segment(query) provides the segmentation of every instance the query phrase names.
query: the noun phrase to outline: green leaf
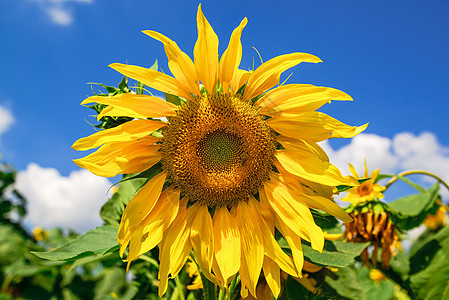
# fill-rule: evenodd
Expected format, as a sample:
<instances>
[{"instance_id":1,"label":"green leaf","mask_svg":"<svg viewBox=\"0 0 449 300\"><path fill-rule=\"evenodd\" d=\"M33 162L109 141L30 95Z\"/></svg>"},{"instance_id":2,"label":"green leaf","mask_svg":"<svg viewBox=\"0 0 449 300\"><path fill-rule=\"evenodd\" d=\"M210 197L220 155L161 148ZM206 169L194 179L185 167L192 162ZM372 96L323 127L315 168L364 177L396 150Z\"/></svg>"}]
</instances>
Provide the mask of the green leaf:
<instances>
[{"instance_id":1,"label":"green leaf","mask_svg":"<svg viewBox=\"0 0 449 300\"><path fill-rule=\"evenodd\" d=\"M418 226L422 223L428 214L436 212L439 206L435 203L438 197L439 189L439 185L437 182L429 189L417 194L406 196L391 202L388 206L391 212L398 221L394 223L402 230L409 230Z\"/></svg>"},{"instance_id":2,"label":"green leaf","mask_svg":"<svg viewBox=\"0 0 449 300\"><path fill-rule=\"evenodd\" d=\"M344 242L340 240L335 241L331 241L325 240L325 244L322 253L319 252L313 249L308 242L302 240L302 246L305 259L308 261L321 266L327 266L334 267L338 268L347 266L354 262L355 257L359 256L362 251L370 244L368 243L352 243ZM282 236L278 241L279 246L291 254L290 249L288 244Z\"/></svg>"},{"instance_id":3,"label":"green leaf","mask_svg":"<svg viewBox=\"0 0 449 300\"><path fill-rule=\"evenodd\" d=\"M111 268L107 268L102 270L99 274L99 278L94 290L95 299L97 299L108 295L111 293L119 294L119 290L120 291L124 285L126 281L126 277L125 270L119 267L115 267Z\"/></svg>"},{"instance_id":4,"label":"green leaf","mask_svg":"<svg viewBox=\"0 0 449 300\"><path fill-rule=\"evenodd\" d=\"M449 249L449 226L442 229L428 242L413 255L410 258L411 267L410 274L410 279L412 287L419 299L449 299L449 261L448 257Z\"/></svg>"},{"instance_id":5,"label":"green leaf","mask_svg":"<svg viewBox=\"0 0 449 300\"><path fill-rule=\"evenodd\" d=\"M55 249L47 252L31 252L41 258L51 260L72 260L95 254L102 255L114 250L118 249L117 234L118 227L106 225L104 226L98 227L83 234Z\"/></svg>"},{"instance_id":6,"label":"green leaf","mask_svg":"<svg viewBox=\"0 0 449 300\"><path fill-rule=\"evenodd\" d=\"M72 272L77 268L79 267L87 264L99 262L113 257L115 256L119 257L117 252L110 252L110 253L103 255L93 255L80 258L74 261L70 268L67 272Z\"/></svg>"},{"instance_id":7,"label":"green leaf","mask_svg":"<svg viewBox=\"0 0 449 300\"><path fill-rule=\"evenodd\" d=\"M378 282L374 282L369 276L370 271L367 267L362 267L359 273L359 278L361 285L366 300L389 300L394 298L394 292L395 288L394 284L386 280L382 280Z\"/></svg>"},{"instance_id":8,"label":"green leaf","mask_svg":"<svg viewBox=\"0 0 449 300\"><path fill-rule=\"evenodd\" d=\"M304 299L310 299L313 294L309 292L306 288L290 276L287 278L286 287L287 299L289 300Z\"/></svg>"},{"instance_id":9,"label":"green leaf","mask_svg":"<svg viewBox=\"0 0 449 300\"><path fill-rule=\"evenodd\" d=\"M327 266L334 267L338 268L347 266L354 262L355 257L359 256L362 251L370 244L368 243L351 243L340 241L327 241L326 239L324 248L322 253L319 252L313 249L312 248L309 243L305 242L304 241L302 245L305 258L309 261L315 264L322 266Z\"/></svg>"},{"instance_id":10,"label":"green leaf","mask_svg":"<svg viewBox=\"0 0 449 300\"><path fill-rule=\"evenodd\" d=\"M358 269L353 266L350 267L340 268L335 272L333 277L329 276L325 276L325 282L339 295L347 299L364 300L365 296L363 292L358 274Z\"/></svg>"},{"instance_id":11,"label":"green leaf","mask_svg":"<svg viewBox=\"0 0 449 300\"><path fill-rule=\"evenodd\" d=\"M128 78L125 76L124 75L121 81L118 86L118 87L122 92L127 93L131 92L131 91L128 86Z\"/></svg>"},{"instance_id":12,"label":"green leaf","mask_svg":"<svg viewBox=\"0 0 449 300\"><path fill-rule=\"evenodd\" d=\"M312 215L316 224L324 231L326 231L329 233L341 233L341 226L337 219L331 215L323 211L315 209L311 209Z\"/></svg>"},{"instance_id":13,"label":"green leaf","mask_svg":"<svg viewBox=\"0 0 449 300\"><path fill-rule=\"evenodd\" d=\"M2 265L15 262L23 257L23 255L27 250L24 237L16 230L12 224L8 224L6 225L0 225L0 265Z\"/></svg>"}]
</instances>

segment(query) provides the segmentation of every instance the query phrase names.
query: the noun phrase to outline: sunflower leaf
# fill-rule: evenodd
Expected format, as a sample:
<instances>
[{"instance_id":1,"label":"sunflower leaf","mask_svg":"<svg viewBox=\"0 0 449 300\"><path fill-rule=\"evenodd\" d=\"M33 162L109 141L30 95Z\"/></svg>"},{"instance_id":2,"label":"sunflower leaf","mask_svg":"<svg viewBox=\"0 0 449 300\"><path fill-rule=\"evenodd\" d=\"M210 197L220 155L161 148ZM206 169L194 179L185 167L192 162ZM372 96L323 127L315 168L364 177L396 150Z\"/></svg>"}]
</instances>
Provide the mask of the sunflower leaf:
<instances>
[{"instance_id":1,"label":"sunflower leaf","mask_svg":"<svg viewBox=\"0 0 449 300\"><path fill-rule=\"evenodd\" d=\"M105 225L91 230L50 251L44 252L38 252L32 251L32 253L41 258L51 260L73 260L96 254L99 255L104 255L118 249L117 234L118 227L109 225Z\"/></svg>"},{"instance_id":2,"label":"sunflower leaf","mask_svg":"<svg viewBox=\"0 0 449 300\"><path fill-rule=\"evenodd\" d=\"M347 266L354 262L355 257L359 256L362 251L370 244L368 243L352 243L344 242L340 240L334 241L327 241L326 239L324 249L321 253L313 249L308 242L303 241L302 246L305 258L310 262L322 266L327 266L334 267L338 268Z\"/></svg>"},{"instance_id":3,"label":"sunflower leaf","mask_svg":"<svg viewBox=\"0 0 449 300\"><path fill-rule=\"evenodd\" d=\"M449 261L447 258L447 253L449 253L449 226L447 226L440 230L429 242L425 244L410 257L410 262L411 266L410 273L410 280L412 288L416 293L417 298L422 299L449 299Z\"/></svg>"},{"instance_id":4,"label":"sunflower leaf","mask_svg":"<svg viewBox=\"0 0 449 300\"><path fill-rule=\"evenodd\" d=\"M434 214L439 207L436 203L439 193L439 184L437 183L430 188L420 193L407 196L401 198L391 202L388 205L391 212L397 220L396 225L403 230L409 230L418 226L422 223L428 214Z\"/></svg>"}]
</instances>

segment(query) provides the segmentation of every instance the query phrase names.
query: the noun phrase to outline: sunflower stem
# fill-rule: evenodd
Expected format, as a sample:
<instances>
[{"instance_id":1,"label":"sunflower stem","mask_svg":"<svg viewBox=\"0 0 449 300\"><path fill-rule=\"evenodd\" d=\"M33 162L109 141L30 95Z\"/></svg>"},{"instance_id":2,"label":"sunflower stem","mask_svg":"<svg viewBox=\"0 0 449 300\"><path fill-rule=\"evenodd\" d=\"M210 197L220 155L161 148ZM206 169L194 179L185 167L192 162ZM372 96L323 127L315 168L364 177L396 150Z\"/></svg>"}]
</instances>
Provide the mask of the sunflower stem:
<instances>
[{"instance_id":1,"label":"sunflower stem","mask_svg":"<svg viewBox=\"0 0 449 300\"><path fill-rule=\"evenodd\" d=\"M158 262L154 259L146 255L141 255L140 258L141 259L148 262L153 265L157 268L159 268L159 266Z\"/></svg>"},{"instance_id":2,"label":"sunflower stem","mask_svg":"<svg viewBox=\"0 0 449 300\"><path fill-rule=\"evenodd\" d=\"M432 173L426 171L420 170L409 170L411 171L406 171L401 173L394 177L386 184L385 188L388 189L392 184L398 180L398 176L405 176L415 174L426 175L432 177L437 180L442 184L449 190L449 185L442 179L438 176Z\"/></svg>"},{"instance_id":3,"label":"sunflower stem","mask_svg":"<svg viewBox=\"0 0 449 300\"><path fill-rule=\"evenodd\" d=\"M215 290L216 288L215 284L210 281L206 278L201 270L199 270L200 276L201 274L201 278L203 285L203 296L204 300L216 300Z\"/></svg>"},{"instance_id":4,"label":"sunflower stem","mask_svg":"<svg viewBox=\"0 0 449 300\"><path fill-rule=\"evenodd\" d=\"M219 291L219 293L218 300L225 300L227 295L226 290L224 290L220 288Z\"/></svg>"},{"instance_id":5,"label":"sunflower stem","mask_svg":"<svg viewBox=\"0 0 449 300\"><path fill-rule=\"evenodd\" d=\"M178 299L183 300L185 300L184 291L184 286L181 282L178 275L173 279L175 280L176 288L178 291Z\"/></svg>"},{"instance_id":6,"label":"sunflower stem","mask_svg":"<svg viewBox=\"0 0 449 300\"><path fill-rule=\"evenodd\" d=\"M237 284L239 280L239 276L236 274L230 285L229 290L229 294L227 296L226 300L230 300L234 298L234 294Z\"/></svg>"}]
</instances>

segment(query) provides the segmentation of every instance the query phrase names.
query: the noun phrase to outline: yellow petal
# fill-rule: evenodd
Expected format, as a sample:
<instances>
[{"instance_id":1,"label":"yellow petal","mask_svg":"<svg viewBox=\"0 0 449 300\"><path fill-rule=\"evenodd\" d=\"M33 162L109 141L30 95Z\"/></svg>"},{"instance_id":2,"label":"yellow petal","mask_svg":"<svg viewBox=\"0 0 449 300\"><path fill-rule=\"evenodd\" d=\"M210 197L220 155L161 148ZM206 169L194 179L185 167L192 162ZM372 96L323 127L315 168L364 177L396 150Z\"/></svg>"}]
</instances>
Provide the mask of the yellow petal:
<instances>
[{"instance_id":1,"label":"yellow petal","mask_svg":"<svg viewBox=\"0 0 449 300\"><path fill-rule=\"evenodd\" d=\"M201 3L198 8L197 16L198 38L194 48L194 58L196 70L199 78L209 93L210 94L214 93L218 75L218 38L211 26L205 17L201 9Z\"/></svg>"},{"instance_id":2,"label":"yellow petal","mask_svg":"<svg viewBox=\"0 0 449 300\"><path fill-rule=\"evenodd\" d=\"M231 83L231 93L235 94L239 89L241 87L247 82L251 74L251 72L242 70L240 69L236 69L238 70L235 70Z\"/></svg>"},{"instance_id":3,"label":"yellow petal","mask_svg":"<svg viewBox=\"0 0 449 300\"><path fill-rule=\"evenodd\" d=\"M220 207L215 210L213 221L214 221L214 242L215 258L223 279L222 285L227 286L231 277L237 273L240 267L241 246L240 245L240 233L237 225L226 207Z\"/></svg>"},{"instance_id":4,"label":"yellow petal","mask_svg":"<svg viewBox=\"0 0 449 300\"><path fill-rule=\"evenodd\" d=\"M290 113L302 113L315 110L332 100L353 100L350 96L343 92L332 88L316 86L305 84L287 84L271 90L254 104L257 106L261 106L260 113L267 115L274 116L279 113L283 112Z\"/></svg>"},{"instance_id":5,"label":"yellow petal","mask_svg":"<svg viewBox=\"0 0 449 300\"><path fill-rule=\"evenodd\" d=\"M269 203L273 210L275 211L279 221L284 223L296 234L300 236L305 236L311 243L314 249L321 252L324 245L324 240L322 231L315 223L309 208L301 199L295 198L291 195L288 189L279 179L274 176L270 176L270 181L264 182L264 189Z\"/></svg>"},{"instance_id":6,"label":"yellow petal","mask_svg":"<svg viewBox=\"0 0 449 300\"><path fill-rule=\"evenodd\" d=\"M159 151L160 145L153 144L160 139L153 137L145 137L134 142L115 143L107 144L102 146L96 151L89 155L83 158L74 160L77 165L81 167L89 170L93 173L99 176L113 177L119 174L129 174L141 172L149 168L159 161L163 157Z\"/></svg>"},{"instance_id":7,"label":"yellow petal","mask_svg":"<svg viewBox=\"0 0 449 300\"><path fill-rule=\"evenodd\" d=\"M276 151L275 155L278 161L275 164L279 163L285 170L291 174L310 181L330 186L347 185L358 186L358 182L352 177L343 177L338 168L326 161L319 158L312 152L310 150L307 145L303 144L302 150L296 149L288 149ZM300 143L298 142L296 146L299 147Z\"/></svg>"},{"instance_id":8,"label":"yellow petal","mask_svg":"<svg viewBox=\"0 0 449 300\"><path fill-rule=\"evenodd\" d=\"M162 188L166 178L167 174L166 172L162 172L151 179L139 190L126 207L122 216L118 232L118 240L122 247L126 248L127 244L126 238L132 227L138 226L143 219L149 214L155 205L161 193Z\"/></svg>"},{"instance_id":9,"label":"yellow petal","mask_svg":"<svg viewBox=\"0 0 449 300\"><path fill-rule=\"evenodd\" d=\"M291 250L294 263L299 276L294 276L297 277L301 277L301 275L304 263L304 256L302 248L301 239L301 237L299 236L292 230L282 222L279 222L279 229L289 245Z\"/></svg>"},{"instance_id":10,"label":"yellow petal","mask_svg":"<svg viewBox=\"0 0 449 300\"><path fill-rule=\"evenodd\" d=\"M259 95L273 87L279 83L281 73L292 67L297 65L302 62L306 62L317 63L322 61L319 58L313 55L305 53L293 53L278 56L264 63L253 72L249 78L247 87L246 87L243 99L251 99Z\"/></svg>"},{"instance_id":11,"label":"yellow petal","mask_svg":"<svg viewBox=\"0 0 449 300\"><path fill-rule=\"evenodd\" d=\"M195 256L195 259L204 275L211 281L216 281L214 277L211 272L214 254L214 232L213 223L207 207L206 205L201 205L195 210L190 210L192 211L191 215L192 221L190 236L191 243L193 247L193 251Z\"/></svg>"},{"instance_id":12,"label":"yellow petal","mask_svg":"<svg viewBox=\"0 0 449 300\"><path fill-rule=\"evenodd\" d=\"M165 101L158 97L143 95L138 95L130 93L123 93L110 97L93 96L84 100L81 104L96 103L108 105L110 106L103 109L97 117L98 120L105 116L125 116L135 118L155 118L167 116L172 116L176 115L177 106Z\"/></svg>"},{"instance_id":13,"label":"yellow petal","mask_svg":"<svg viewBox=\"0 0 449 300\"><path fill-rule=\"evenodd\" d=\"M164 237L160 244L159 256L160 264L158 277L160 281L158 294L160 298L164 294L167 288L169 273L171 277L175 277L184 265L190 253L192 248L189 237L190 233L190 226L187 221L187 212L180 207L180 209L177 216L164 235Z\"/></svg>"},{"instance_id":14,"label":"yellow petal","mask_svg":"<svg viewBox=\"0 0 449 300\"><path fill-rule=\"evenodd\" d=\"M343 234L341 233L333 233L335 234L327 233L326 231L324 232L323 232L325 240L335 241L340 239L341 237L342 239Z\"/></svg>"},{"instance_id":15,"label":"yellow petal","mask_svg":"<svg viewBox=\"0 0 449 300\"><path fill-rule=\"evenodd\" d=\"M252 220L258 225L259 223L263 238L264 251L265 255L274 260L279 266L282 270L291 275L295 276L299 276L291 259L285 254L276 241L273 236L272 232L260 215L261 208L258 201L251 195L248 204L248 210Z\"/></svg>"},{"instance_id":16,"label":"yellow petal","mask_svg":"<svg viewBox=\"0 0 449 300\"><path fill-rule=\"evenodd\" d=\"M185 90L197 96L199 95L199 81L198 76L196 72L194 64L188 55L183 52L174 41L163 35L157 32L149 30L145 30L144 33L157 40L163 43L164 47L168 60L168 65L171 71L174 76L182 85Z\"/></svg>"},{"instance_id":17,"label":"yellow petal","mask_svg":"<svg viewBox=\"0 0 449 300\"><path fill-rule=\"evenodd\" d=\"M84 138L78 140L71 146L75 150L82 150L82 151L98 147L106 143L125 142L129 142L149 135L165 125L163 122L143 119L144 120L133 120L112 128L103 130Z\"/></svg>"},{"instance_id":18,"label":"yellow petal","mask_svg":"<svg viewBox=\"0 0 449 300\"><path fill-rule=\"evenodd\" d=\"M136 80L152 88L160 91L166 93L186 98L191 98L190 94L185 91L181 86L179 82L174 78L170 76L160 72L142 67L138 66L118 63L113 63L108 66L124 75L131 78Z\"/></svg>"},{"instance_id":19,"label":"yellow petal","mask_svg":"<svg viewBox=\"0 0 449 300\"><path fill-rule=\"evenodd\" d=\"M241 277L242 286L247 287L250 293L254 296L256 296L256 287L262 267L264 255L263 237L260 225L254 218L249 209L245 201L240 201L236 210L236 216L235 218L240 230L242 251L241 256L241 265L239 273Z\"/></svg>"},{"instance_id":20,"label":"yellow petal","mask_svg":"<svg viewBox=\"0 0 449 300\"><path fill-rule=\"evenodd\" d=\"M303 139L297 138L293 138L281 135L277 136L276 135L276 140L281 143L284 148L288 150L293 150L302 151L304 148L311 152L320 159L324 161L329 162L329 158L323 149L315 142L311 141L307 141Z\"/></svg>"},{"instance_id":21,"label":"yellow petal","mask_svg":"<svg viewBox=\"0 0 449 300\"><path fill-rule=\"evenodd\" d=\"M361 126L349 126L321 112L306 112L299 114L293 114L281 113L270 119L267 122L274 130L283 135L294 138L301 138L319 142L331 138L350 138L365 130L369 123Z\"/></svg>"},{"instance_id":22,"label":"yellow petal","mask_svg":"<svg viewBox=\"0 0 449 300\"><path fill-rule=\"evenodd\" d=\"M352 164L350 163L348 163L350 172L352 173L355 178L360 178L356 170Z\"/></svg>"},{"instance_id":23,"label":"yellow petal","mask_svg":"<svg viewBox=\"0 0 449 300\"><path fill-rule=\"evenodd\" d=\"M274 297L277 299L280 293L281 288L280 275L280 270L278 265L272 260L268 257L264 258L263 266L263 270L266 281Z\"/></svg>"},{"instance_id":24,"label":"yellow petal","mask_svg":"<svg viewBox=\"0 0 449 300\"><path fill-rule=\"evenodd\" d=\"M229 91L229 87L234 75L234 73L238 67L241 61L242 53L242 46L240 40L243 28L247 25L247 20L245 17L241 22L239 26L234 30L232 34L229 42L228 47L223 54L219 63L219 78L221 83L223 87L223 92L226 93Z\"/></svg>"},{"instance_id":25,"label":"yellow petal","mask_svg":"<svg viewBox=\"0 0 449 300\"><path fill-rule=\"evenodd\" d=\"M352 219L341 207L331 200L321 196L315 195L309 195L302 191L301 187L301 183L296 179L287 177L279 176L279 178L283 183L287 185L291 195L304 201L310 208L320 209L334 216L347 223L352 221Z\"/></svg>"},{"instance_id":26,"label":"yellow petal","mask_svg":"<svg viewBox=\"0 0 449 300\"><path fill-rule=\"evenodd\" d=\"M174 190L174 187L169 187L161 194L154 207L145 219L141 223L140 225L135 228L130 241L129 248L129 253L126 260L131 261L154 248L162 239L164 232L173 221L177 215L180 192L179 190Z\"/></svg>"}]
</instances>

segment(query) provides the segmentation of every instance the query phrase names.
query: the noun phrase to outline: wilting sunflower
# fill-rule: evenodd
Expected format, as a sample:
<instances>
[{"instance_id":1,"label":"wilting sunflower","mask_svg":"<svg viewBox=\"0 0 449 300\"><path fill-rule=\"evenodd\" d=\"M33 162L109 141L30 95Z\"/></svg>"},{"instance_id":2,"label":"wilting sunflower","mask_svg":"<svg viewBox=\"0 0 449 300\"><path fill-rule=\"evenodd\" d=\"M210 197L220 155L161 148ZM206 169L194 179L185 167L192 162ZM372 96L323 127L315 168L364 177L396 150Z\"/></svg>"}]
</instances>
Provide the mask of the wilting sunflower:
<instances>
[{"instance_id":1,"label":"wilting sunflower","mask_svg":"<svg viewBox=\"0 0 449 300\"><path fill-rule=\"evenodd\" d=\"M388 210L383 203L378 200L384 198L383 192L386 188L374 182L379 175L379 168L371 173L371 178L360 185L349 190L349 194L342 200L351 202L351 206L347 210L352 218L352 222L345 222L345 228L344 239L350 242L370 242L372 246L371 259L372 266L376 267L377 265L379 247L381 247L381 255L382 267L387 270L392 256L396 256L399 239L395 225ZM366 266L370 266L369 260L370 254L366 247L361 254L362 261ZM349 168L351 172L356 178L360 178L353 166L349 163ZM369 175L365 159L364 166L364 177L368 179Z\"/></svg>"},{"instance_id":2,"label":"wilting sunflower","mask_svg":"<svg viewBox=\"0 0 449 300\"><path fill-rule=\"evenodd\" d=\"M99 132L74 142L73 149L84 150L100 147L96 152L74 161L80 166L102 176L142 172L161 161L161 170L139 190L124 211L118 232L121 257L129 246L127 264L158 245L160 254L159 295L163 295L167 288L168 277L176 277L193 250L194 258L207 279L226 287L238 272L242 283L241 296L256 295L256 285L262 270L273 295L278 297L280 289L280 269L294 276L300 276L304 261L300 239L308 240L314 249L321 251L324 243L323 232L314 222L310 208L321 209L347 222L352 220L331 198L336 185L356 186L358 182L352 177L344 177L334 165L330 164L327 156L317 143L329 138L352 137L365 129L366 125L360 127L350 126L315 110L331 100L353 100L350 96L336 89L305 84L289 84L278 86L282 72L303 62L317 63L322 61L317 57L303 52L278 56L264 63L252 72L239 69L242 54L241 33L247 22L246 17L233 32L226 50L219 60L217 36L203 14L199 5L197 16L198 38L194 48L194 62L168 37L153 31L143 32L163 43L173 77L163 73L137 66L116 63L109 65L124 75L162 92L180 97L180 105L175 105L153 96L124 93L109 97L92 96L81 103L97 103L107 105L99 116L127 116L135 119L118 126ZM285 254L274 238L275 227L284 236L292 250L292 257ZM166 117L167 122L154 118Z\"/></svg>"}]
</instances>

